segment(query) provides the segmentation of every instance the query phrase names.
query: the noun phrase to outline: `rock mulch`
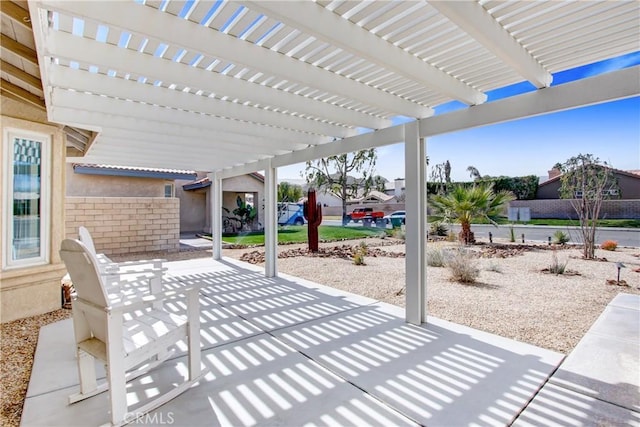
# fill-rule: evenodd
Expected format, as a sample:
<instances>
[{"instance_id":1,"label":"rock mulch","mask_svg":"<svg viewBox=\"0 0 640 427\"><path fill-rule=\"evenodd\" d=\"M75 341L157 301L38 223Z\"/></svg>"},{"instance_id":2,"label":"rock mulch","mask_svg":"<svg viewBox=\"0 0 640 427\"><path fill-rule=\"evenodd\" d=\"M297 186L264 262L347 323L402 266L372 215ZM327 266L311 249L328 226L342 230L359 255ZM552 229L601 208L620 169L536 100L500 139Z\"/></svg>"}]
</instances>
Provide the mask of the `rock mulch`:
<instances>
[{"instance_id":1,"label":"rock mulch","mask_svg":"<svg viewBox=\"0 0 640 427\"><path fill-rule=\"evenodd\" d=\"M344 244L328 247L321 247L318 252L314 253L310 252L307 247L301 247L285 250L278 253L278 258L283 259L287 258L300 257L325 258L352 259L362 246L358 245L348 245ZM402 252L396 252L383 250L377 247L371 247L367 244L365 256L370 257L381 257L402 258L406 255ZM255 250L250 252L246 252L241 255L239 259L252 264L261 264L265 262L265 254L264 250Z\"/></svg>"},{"instance_id":2,"label":"rock mulch","mask_svg":"<svg viewBox=\"0 0 640 427\"><path fill-rule=\"evenodd\" d=\"M0 425L5 426L19 426L20 419L30 377L40 327L70 317L71 310L61 309L49 313L0 324L0 346L1 350L0 371L2 382Z\"/></svg>"}]
</instances>

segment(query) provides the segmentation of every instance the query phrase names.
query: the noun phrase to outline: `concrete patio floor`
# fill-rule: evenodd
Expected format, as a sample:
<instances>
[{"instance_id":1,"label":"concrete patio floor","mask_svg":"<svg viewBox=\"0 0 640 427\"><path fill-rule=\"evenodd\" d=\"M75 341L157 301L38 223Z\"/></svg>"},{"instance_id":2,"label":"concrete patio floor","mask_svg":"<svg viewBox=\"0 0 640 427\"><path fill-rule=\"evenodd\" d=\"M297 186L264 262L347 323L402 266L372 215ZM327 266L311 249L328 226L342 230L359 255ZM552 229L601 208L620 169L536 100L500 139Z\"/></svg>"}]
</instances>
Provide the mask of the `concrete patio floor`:
<instances>
[{"instance_id":1,"label":"concrete patio floor","mask_svg":"<svg viewBox=\"0 0 640 427\"><path fill-rule=\"evenodd\" d=\"M419 327L404 323L404 309L285 275L278 278L265 278L262 269L232 260L197 259L167 263L170 274L167 287L201 286L201 332L204 364L209 371L203 381L157 410L138 419L133 423L220 426L407 425L451 426L468 425L508 425L516 419L562 362L564 355L434 318ZM72 322L68 319L42 328L22 417L22 426L50 426L99 425L107 422L107 392L70 406L66 397L77 391L78 383L74 352ZM177 356L157 369L129 384L128 397L132 411L147 398L170 389L186 371L185 345L179 343ZM164 307L177 313L185 311L182 301L170 301ZM588 405L581 402L583 415L589 412Z\"/></svg>"}]
</instances>

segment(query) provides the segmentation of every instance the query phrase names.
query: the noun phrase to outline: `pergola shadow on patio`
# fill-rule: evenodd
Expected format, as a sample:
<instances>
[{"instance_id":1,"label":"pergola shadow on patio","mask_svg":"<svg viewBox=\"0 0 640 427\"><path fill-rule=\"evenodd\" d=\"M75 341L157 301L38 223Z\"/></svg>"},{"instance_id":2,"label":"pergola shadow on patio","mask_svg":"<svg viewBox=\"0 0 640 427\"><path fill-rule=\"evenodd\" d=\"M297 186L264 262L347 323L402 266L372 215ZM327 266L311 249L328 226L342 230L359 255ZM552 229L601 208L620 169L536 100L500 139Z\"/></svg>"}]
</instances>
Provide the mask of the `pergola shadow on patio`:
<instances>
[{"instance_id":1,"label":"pergola shadow on patio","mask_svg":"<svg viewBox=\"0 0 640 427\"><path fill-rule=\"evenodd\" d=\"M203 362L210 371L201 383L154 412L142 416L137 421L151 424L204 425L504 425L513 421L557 368L564 355L433 318L421 326L407 324L401 308L339 291L293 277L265 278L263 270L232 260L199 259L168 263L171 287L201 285L201 332L203 347ZM78 388L71 319L42 328L22 420L22 425L95 425L108 422L106 393L72 405L67 405L67 396ZM149 374L131 382L127 396L134 412L137 403L170 388L186 370L185 345L180 344L176 357ZM185 311L183 304L169 302L165 307L177 313Z\"/></svg>"}]
</instances>

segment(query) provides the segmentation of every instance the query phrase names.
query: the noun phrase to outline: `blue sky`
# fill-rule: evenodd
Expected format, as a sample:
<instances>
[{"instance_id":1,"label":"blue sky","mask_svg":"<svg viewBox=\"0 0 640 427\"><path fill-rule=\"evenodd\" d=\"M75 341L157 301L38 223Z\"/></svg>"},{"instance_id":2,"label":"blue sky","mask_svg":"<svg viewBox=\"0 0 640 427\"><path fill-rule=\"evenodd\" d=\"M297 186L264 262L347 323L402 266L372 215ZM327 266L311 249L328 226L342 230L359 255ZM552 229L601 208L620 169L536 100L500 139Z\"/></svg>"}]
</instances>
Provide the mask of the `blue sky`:
<instances>
[{"instance_id":1,"label":"blue sky","mask_svg":"<svg viewBox=\"0 0 640 427\"><path fill-rule=\"evenodd\" d=\"M451 175L453 180L469 180L468 166L475 166L482 175L500 176L544 175L557 162L562 163L572 156L589 153L621 170L640 169L640 97L639 97L552 114L433 137L427 140L427 150L431 166L449 160L452 168ZM559 84L623 68L640 64L640 51L635 53L594 64L555 74L553 85ZM377 173L390 180L404 177L404 147L402 143L378 148ZM534 90L528 82L488 92L489 102L506 97ZM298 164L278 169L279 180L301 179L300 171L304 169L304 164ZM436 114L442 114L463 107L460 103L452 102L436 108Z\"/></svg>"}]
</instances>

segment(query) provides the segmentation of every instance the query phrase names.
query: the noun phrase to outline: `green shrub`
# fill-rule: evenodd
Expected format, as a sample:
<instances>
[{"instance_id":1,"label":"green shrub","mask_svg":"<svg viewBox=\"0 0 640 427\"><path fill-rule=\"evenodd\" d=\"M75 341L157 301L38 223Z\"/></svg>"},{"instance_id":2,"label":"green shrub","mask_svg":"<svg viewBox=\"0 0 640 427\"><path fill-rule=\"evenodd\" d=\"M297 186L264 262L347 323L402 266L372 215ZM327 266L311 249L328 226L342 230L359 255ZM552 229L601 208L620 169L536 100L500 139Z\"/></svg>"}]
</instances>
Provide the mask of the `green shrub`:
<instances>
[{"instance_id":1,"label":"green shrub","mask_svg":"<svg viewBox=\"0 0 640 427\"><path fill-rule=\"evenodd\" d=\"M493 184L494 191L499 192L504 190L512 192L518 200L530 200L535 199L539 178L533 175L518 177L498 177L488 178L470 182L457 182L448 185L448 188L459 185L467 187L471 187L477 184ZM431 181L427 183L427 195L433 195L437 194L442 184L438 182Z\"/></svg>"},{"instance_id":2,"label":"green shrub","mask_svg":"<svg viewBox=\"0 0 640 427\"><path fill-rule=\"evenodd\" d=\"M356 265L366 265L365 260L365 256L362 252L358 251L353 255L353 263Z\"/></svg>"},{"instance_id":3,"label":"green shrub","mask_svg":"<svg viewBox=\"0 0 640 427\"><path fill-rule=\"evenodd\" d=\"M569 235L560 230L558 230L553 234L554 243L563 245L570 241Z\"/></svg>"},{"instance_id":4,"label":"green shrub","mask_svg":"<svg viewBox=\"0 0 640 427\"><path fill-rule=\"evenodd\" d=\"M558 259L556 251L555 250L552 252L552 256L551 263L548 269L550 273L558 275L564 274L566 270L566 267L568 263L568 259L567 258L564 262L560 262Z\"/></svg>"},{"instance_id":5,"label":"green shrub","mask_svg":"<svg viewBox=\"0 0 640 427\"><path fill-rule=\"evenodd\" d=\"M447 236L447 234L449 230L441 221L435 221L430 224L430 227L429 234L439 236Z\"/></svg>"},{"instance_id":6,"label":"green shrub","mask_svg":"<svg viewBox=\"0 0 640 427\"><path fill-rule=\"evenodd\" d=\"M431 248L433 249L428 249L426 253L427 265L433 267L444 267L446 263L447 253L444 249L440 248Z\"/></svg>"},{"instance_id":7,"label":"green shrub","mask_svg":"<svg viewBox=\"0 0 640 427\"><path fill-rule=\"evenodd\" d=\"M354 249L353 259L353 263L356 265L366 265L365 261L365 257L368 253L368 247L366 243L367 242L361 241L358 247Z\"/></svg>"},{"instance_id":8,"label":"green shrub","mask_svg":"<svg viewBox=\"0 0 640 427\"><path fill-rule=\"evenodd\" d=\"M515 232L513 226L510 226L509 232L510 234L510 242L515 242Z\"/></svg>"},{"instance_id":9,"label":"green shrub","mask_svg":"<svg viewBox=\"0 0 640 427\"><path fill-rule=\"evenodd\" d=\"M451 278L455 281L463 283L474 283L480 274L480 271L473 256L472 252L460 248L447 258L446 266L449 270L451 274Z\"/></svg>"}]
</instances>

